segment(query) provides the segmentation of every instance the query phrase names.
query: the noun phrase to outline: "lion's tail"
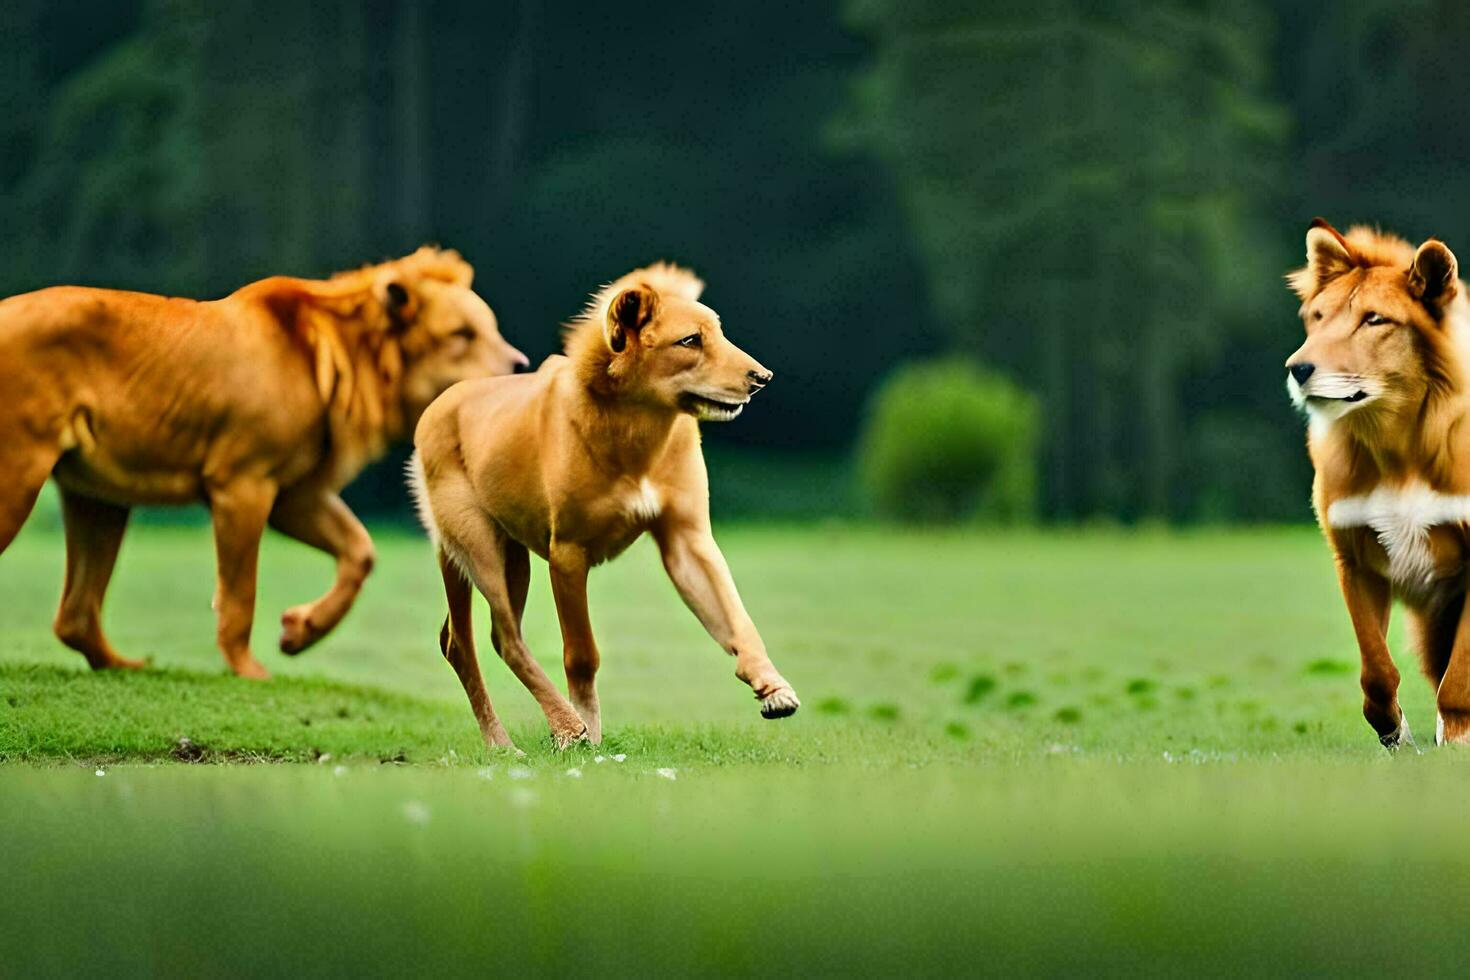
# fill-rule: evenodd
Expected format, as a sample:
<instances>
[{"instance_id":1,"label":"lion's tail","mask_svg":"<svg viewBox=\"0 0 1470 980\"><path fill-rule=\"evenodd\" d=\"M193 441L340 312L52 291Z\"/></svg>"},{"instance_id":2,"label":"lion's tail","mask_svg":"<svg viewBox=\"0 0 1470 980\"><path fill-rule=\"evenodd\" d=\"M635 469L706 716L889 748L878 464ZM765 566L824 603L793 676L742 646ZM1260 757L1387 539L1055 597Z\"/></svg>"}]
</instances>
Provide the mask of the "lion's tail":
<instances>
[{"instance_id":1,"label":"lion's tail","mask_svg":"<svg viewBox=\"0 0 1470 980\"><path fill-rule=\"evenodd\" d=\"M437 546L440 540L440 536L430 503L426 479L421 459L416 449L407 461L405 472L409 490L414 500L419 519L429 536Z\"/></svg>"}]
</instances>

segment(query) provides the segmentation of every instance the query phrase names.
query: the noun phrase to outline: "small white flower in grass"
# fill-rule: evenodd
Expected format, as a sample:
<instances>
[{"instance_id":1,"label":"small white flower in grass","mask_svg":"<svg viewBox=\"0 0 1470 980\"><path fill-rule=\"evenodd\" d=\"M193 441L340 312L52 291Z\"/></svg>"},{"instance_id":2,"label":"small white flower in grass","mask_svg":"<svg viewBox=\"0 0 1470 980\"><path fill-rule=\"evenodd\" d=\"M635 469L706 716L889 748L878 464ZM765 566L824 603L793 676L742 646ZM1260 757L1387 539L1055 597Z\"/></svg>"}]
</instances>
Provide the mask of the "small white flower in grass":
<instances>
[{"instance_id":1,"label":"small white flower in grass","mask_svg":"<svg viewBox=\"0 0 1470 980\"><path fill-rule=\"evenodd\" d=\"M530 779L534 774L532 770L526 767L520 766L512 766L507 770L507 774L510 778L518 780Z\"/></svg>"},{"instance_id":2,"label":"small white flower in grass","mask_svg":"<svg viewBox=\"0 0 1470 980\"><path fill-rule=\"evenodd\" d=\"M626 760L627 756L625 755L627 754L620 753L612 755L612 759L616 762L620 763Z\"/></svg>"},{"instance_id":3,"label":"small white flower in grass","mask_svg":"<svg viewBox=\"0 0 1470 980\"><path fill-rule=\"evenodd\" d=\"M606 757L602 755L595 755L593 762L599 764L606 762Z\"/></svg>"},{"instance_id":4,"label":"small white flower in grass","mask_svg":"<svg viewBox=\"0 0 1470 980\"><path fill-rule=\"evenodd\" d=\"M565 775L571 778L581 778L583 774L580 768L573 768L566 770Z\"/></svg>"},{"instance_id":5,"label":"small white flower in grass","mask_svg":"<svg viewBox=\"0 0 1470 980\"><path fill-rule=\"evenodd\" d=\"M96 776L101 777L105 776L105 771L101 769L97 769L95 773Z\"/></svg>"},{"instance_id":6,"label":"small white flower in grass","mask_svg":"<svg viewBox=\"0 0 1470 980\"><path fill-rule=\"evenodd\" d=\"M656 774L661 777L670 780L674 780L678 777L675 769L666 767L656 769Z\"/></svg>"},{"instance_id":7,"label":"small white flower in grass","mask_svg":"<svg viewBox=\"0 0 1470 980\"><path fill-rule=\"evenodd\" d=\"M409 822L419 826L426 825L430 819L430 810L424 803L417 801L408 801L403 806L403 815Z\"/></svg>"},{"instance_id":8,"label":"small white flower in grass","mask_svg":"<svg viewBox=\"0 0 1470 980\"><path fill-rule=\"evenodd\" d=\"M340 777L344 775L348 772L348 768L344 765L338 765L334 767L333 772L334 776Z\"/></svg>"}]
</instances>

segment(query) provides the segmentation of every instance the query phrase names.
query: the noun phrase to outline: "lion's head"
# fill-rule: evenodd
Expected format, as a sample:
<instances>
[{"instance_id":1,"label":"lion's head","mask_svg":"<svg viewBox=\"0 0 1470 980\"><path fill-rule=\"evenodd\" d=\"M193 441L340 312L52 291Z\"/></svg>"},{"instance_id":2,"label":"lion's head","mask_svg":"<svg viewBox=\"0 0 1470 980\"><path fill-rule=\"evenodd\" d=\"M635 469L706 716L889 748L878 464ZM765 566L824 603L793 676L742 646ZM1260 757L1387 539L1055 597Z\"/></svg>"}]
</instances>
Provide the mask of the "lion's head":
<instances>
[{"instance_id":1,"label":"lion's head","mask_svg":"<svg viewBox=\"0 0 1470 980\"><path fill-rule=\"evenodd\" d=\"M623 399L680 412L708 421L731 421L739 415L752 396L772 380L772 373L734 343L724 333L718 314L700 302L705 283L689 271L666 263L658 263L627 274L595 293L582 315L569 325L568 350L592 389L618 393Z\"/></svg>"},{"instance_id":2,"label":"lion's head","mask_svg":"<svg viewBox=\"0 0 1470 980\"><path fill-rule=\"evenodd\" d=\"M266 300L311 353L316 384L329 418L337 476L344 482L411 429L430 402L455 383L472 378L508 374L528 365L527 357L503 338L491 307L472 290L473 269L456 251L425 246L402 258L338 274L325 281L278 279L255 284L266 291Z\"/></svg>"},{"instance_id":3,"label":"lion's head","mask_svg":"<svg viewBox=\"0 0 1470 980\"><path fill-rule=\"evenodd\" d=\"M403 358L399 387L407 423L410 427L430 402L454 383L476 377L509 374L528 366L528 357L501 337L496 316L486 302L471 288L474 270L456 251L424 247L405 257L372 268L373 293L387 315L389 333L396 336Z\"/></svg>"},{"instance_id":4,"label":"lion's head","mask_svg":"<svg viewBox=\"0 0 1470 980\"><path fill-rule=\"evenodd\" d=\"M1388 412L1418 417L1425 399L1433 390L1454 387L1448 376L1458 358L1448 314L1459 293L1457 259L1444 243L1430 238L1416 249L1405 240L1358 226L1344 235L1320 218L1306 232L1307 265L1287 278L1302 302L1300 313L1305 326L1305 340L1286 362L1288 391L1295 402L1308 413L1316 431L1324 431L1338 420L1353 415L1356 424L1371 426Z\"/></svg>"}]
</instances>

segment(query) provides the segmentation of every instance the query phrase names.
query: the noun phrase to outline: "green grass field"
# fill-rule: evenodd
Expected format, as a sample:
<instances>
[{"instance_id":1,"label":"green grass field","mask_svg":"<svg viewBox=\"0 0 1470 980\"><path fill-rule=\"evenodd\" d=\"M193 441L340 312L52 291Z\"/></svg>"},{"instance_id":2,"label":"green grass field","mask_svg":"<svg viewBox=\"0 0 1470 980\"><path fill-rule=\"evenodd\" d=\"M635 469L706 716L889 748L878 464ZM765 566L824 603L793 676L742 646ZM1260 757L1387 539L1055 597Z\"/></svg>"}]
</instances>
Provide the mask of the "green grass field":
<instances>
[{"instance_id":1,"label":"green grass field","mask_svg":"<svg viewBox=\"0 0 1470 980\"><path fill-rule=\"evenodd\" d=\"M229 679L212 644L212 550L203 528L138 527L125 545L106 618L121 652L153 658L146 674L93 676L48 633L62 568L59 534L37 521L0 560L0 975L104 970L112 974L773 972L887 974L1013 971L1116 973L1455 972L1467 958L1457 934L1470 759L1447 749L1387 757L1358 713L1355 652L1325 547L1311 530L1223 533L947 534L828 527L725 529L720 538L774 659L805 701L797 717L770 723L666 583L653 550L641 545L593 578L593 613L603 651L604 746L553 753L533 701L482 643L490 691L526 758L487 753L435 638L443 601L426 543L403 532L381 531L379 568L352 617L325 643L295 661L272 652L278 611L321 591L331 572L324 558L274 539L265 550L256 649L277 679L257 685ZM554 674L560 649L543 567L536 567L528 616L527 640ZM1433 731L1432 699L1404 654L1406 709L1424 745Z\"/></svg>"}]
</instances>

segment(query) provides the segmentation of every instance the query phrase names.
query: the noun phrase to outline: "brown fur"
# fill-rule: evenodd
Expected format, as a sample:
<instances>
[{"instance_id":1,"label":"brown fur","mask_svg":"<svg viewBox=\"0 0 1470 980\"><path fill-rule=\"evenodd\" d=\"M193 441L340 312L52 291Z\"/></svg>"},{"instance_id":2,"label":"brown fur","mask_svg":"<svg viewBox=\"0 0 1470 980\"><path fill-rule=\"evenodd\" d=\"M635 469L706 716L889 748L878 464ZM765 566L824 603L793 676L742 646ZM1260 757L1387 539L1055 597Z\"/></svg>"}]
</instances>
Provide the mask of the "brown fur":
<instances>
[{"instance_id":1,"label":"brown fur","mask_svg":"<svg viewBox=\"0 0 1470 980\"><path fill-rule=\"evenodd\" d=\"M483 688L470 622L470 582L490 603L496 650L541 704L558 745L602 738L595 679L600 659L587 612L586 581L589 568L616 556L647 530L653 534L674 585L709 632L736 660L736 675L752 687L766 717L784 717L800 706L794 691L774 668L710 532L707 480L696 418L731 418L771 373L726 339L716 314L698 301L704 284L685 270L662 264L635 271L599 291L566 333L566 356L552 356L534 375L464 382L450 389L425 412L416 431L416 489L425 523L436 540L449 608L440 648L461 679L487 745L512 745ZM570 704L526 650L519 626L528 586L530 551L547 560L561 627Z\"/></svg>"},{"instance_id":2,"label":"brown fur","mask_svg":"<svg viewBox=\"0 0 1470 980\"><path fill-rule=\"evenodd\" d=\"M455 252L425 248L401 259L316 281L277 277L253 283L218 301L204 302L101 289L56 287L0 301L0 467L10 476L0 487L0 553L18 532L48 475L59 484L67 533L67 575L55 632L96 668L142 666L115 653L100 630L100 608L131 505L206 501L212 510L219 565L216 594L220 646L232 670L248 677L267 676L249 649L258 543L266 522L337 559L338 581L321 599L285 612L281 648L295 654L321 638L346 614L372 564L372 541L336 493L390 442L403 437L433 397L462 378L510 371L526 359L500 337L493 313L470 289L473 271Z\"/></svg>"},{"instance_id":3,"label":"brown fur","mask_svg":"<svg viewBox=\"0 0 1470 980\"><path fill-rule=\"evenodd\" d=\"M1470 313L1451 250L1431 238L1416 249L1404 240L1357 226L1343 236L1320 219L1307 231L1307 265L1287 277L1301 301L1307 340L1287 362L1288 369L1309 374L1289 381L1294 396L1313 417L1308 447L1315 469L1314 506L1337 561L1340 582L1360 647L1365 716L1391 750L1410 738L1396 697L1399 675L1385 641L1390 605L1395 596L1406 605L1425 673L1435 686L1443 739L1470 741L1470 635L1463 625L1470 526L1459 511L1470 488L1470 394L1466 388L1464 349L1470 338ZM1393 548L1419 561L1396 564Z\"/></svg>"}]
</instances>

